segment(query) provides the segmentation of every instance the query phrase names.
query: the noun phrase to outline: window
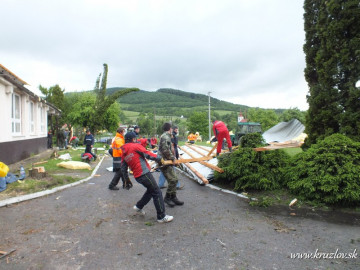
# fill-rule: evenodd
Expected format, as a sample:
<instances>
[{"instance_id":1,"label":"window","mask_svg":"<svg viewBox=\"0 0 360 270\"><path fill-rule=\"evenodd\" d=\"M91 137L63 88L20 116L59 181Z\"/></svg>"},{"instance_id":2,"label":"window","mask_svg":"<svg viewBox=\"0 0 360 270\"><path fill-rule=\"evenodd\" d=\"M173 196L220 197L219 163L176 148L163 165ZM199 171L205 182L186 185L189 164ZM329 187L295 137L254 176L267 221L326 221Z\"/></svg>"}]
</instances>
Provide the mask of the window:
<instances>
[{"instance_id":1,"label":"window","mask_svg":"<svg viewBox=\"0 0 360 270\"><path fill-rule=\"evenodd\" d=\"M35 129L34 114L34 104L31 100L29 103L29 130L30 134L34 134L35 133Z\"/></svg>"},{"instance_id":2,"label":"window","mask_svg":"<svg viewBox=\"0 0 360 270\"><path fill-rule=\"evenodd\" d=\"M21 134L21 97L18 95L14 93L12 95L12 133L15 134Z\"/></svg>"},{"instance_id":3,"label":"window","mask_svg":"<svg viewBox=\"0 0 360 270\"><path fill-rule=\"evenodd\" d=\"M45 109L46 108L42 107L40 113L41 114L40 117L41 133L45 133Z\"/></svg>"}]
</instances>

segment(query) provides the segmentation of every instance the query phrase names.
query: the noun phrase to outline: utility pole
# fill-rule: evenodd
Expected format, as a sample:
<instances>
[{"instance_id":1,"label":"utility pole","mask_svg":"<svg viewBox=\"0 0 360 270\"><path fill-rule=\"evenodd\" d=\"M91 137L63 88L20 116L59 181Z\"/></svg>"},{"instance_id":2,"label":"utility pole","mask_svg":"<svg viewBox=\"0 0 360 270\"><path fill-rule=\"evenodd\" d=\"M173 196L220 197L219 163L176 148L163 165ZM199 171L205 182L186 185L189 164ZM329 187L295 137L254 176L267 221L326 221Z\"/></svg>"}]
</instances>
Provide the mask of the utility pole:
<instances>
[{"instance_id":1,"label":"utility pole","mask_svg":"<svg viewBox=\"0 0 360 270\"><path fill-rule=\"evenodd\" d=\"M155 107L153 108L154 110L154 133L153 133L155 137L156 133L156 116Z\"/></svg>"},{"instance_id":2,"label":"utility pole","mask_svg":"<svg viewBox=\"0 0 360 270\"><path fill-rule=\"evenodd\" d=\"M211 92L209 90L208 95L209 99L208 108L209 127L209 142L211 139L211 126L210 111L210 96Z\"/></svg>"}]
</instances>

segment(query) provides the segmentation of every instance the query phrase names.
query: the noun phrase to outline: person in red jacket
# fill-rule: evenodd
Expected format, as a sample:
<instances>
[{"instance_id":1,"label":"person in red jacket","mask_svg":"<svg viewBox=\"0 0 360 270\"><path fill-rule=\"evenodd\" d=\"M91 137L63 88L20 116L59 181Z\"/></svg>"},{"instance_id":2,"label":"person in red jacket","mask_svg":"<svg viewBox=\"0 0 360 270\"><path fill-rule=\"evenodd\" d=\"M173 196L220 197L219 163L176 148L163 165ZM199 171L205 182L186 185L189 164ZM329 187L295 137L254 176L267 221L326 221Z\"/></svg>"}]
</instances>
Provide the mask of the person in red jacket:
<instances>
[{"instance_id":1,"label":"person in red jacket","mask_svg":"<svg viewBox=\"0 0 360 270\"><path fill-rule=\"evenodd\" d=\"M157 144L157 140L155 136L155 134L150 140L150 144L152 149L156 148Z\"/></svg>"},{"instance_id":2,"label":"person in red jacket","mask_svg":"<svg viewBox=\"0 0 360 270\"><path fill-rule=\"evenodd\" d=\"M226 139L230 153L232 150L232 145L230 137L229 132L225 124L221 121L216 120L214 121L213 122L213 132L215 137L218 142L217 149L217 157L221 152L222 146L224 138Z\"/></svg>"},{"instance_id":3,"label":"person in red jacket","mask_svg":"<svg viewBox=\"0 0 360 270\"><path fill-rule=\"evenodd\" d=\"M136 142L136 134L133 132L129 132L125 134L125 143L122 147L122 159L121 168L125 181L129 181L128 168L129 166L132 171L136 181L141 184L146 188L146 191L140 200L132 207L135 211L143 215L145 215L143 208L152 198L157 214L157 221L160 223L166 223L172 221L174 216L165 215L165 208L162 194L153 176L150 171L151 169L146 159L154 160L159 163L161 163L162 158L147 150L140 144Z\"/></svg>"},{"instance_id":4,"label":"person in red jacket","mask_svg":"<svg viewBox=\"0 0 360 270\"><path fill-rule=\"evenodd\" d=\"M145 148L147 147L148 142L147 137L146 139L144 135L143 138L139 139L141 145Z\"/></svg>"}]
</instances>

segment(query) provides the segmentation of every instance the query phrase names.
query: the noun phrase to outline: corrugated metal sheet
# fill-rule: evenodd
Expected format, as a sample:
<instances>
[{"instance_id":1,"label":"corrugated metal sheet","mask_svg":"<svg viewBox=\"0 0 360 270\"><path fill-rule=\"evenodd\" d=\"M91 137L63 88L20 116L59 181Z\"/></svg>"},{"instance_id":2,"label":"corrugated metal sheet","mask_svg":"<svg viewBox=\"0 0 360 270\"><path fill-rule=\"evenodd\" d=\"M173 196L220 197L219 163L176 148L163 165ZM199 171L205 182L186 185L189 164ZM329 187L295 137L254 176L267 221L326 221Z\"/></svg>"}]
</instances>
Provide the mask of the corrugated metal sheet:
<instances>
[{"instance_id":1,"label":"corrugated metal sheet","mask_svg":"<svg viewBox=\"0 0 360 270\"><path fill-rule=\"evenodd\" d=\"M289 141L299 136L305 130L305 126L299 121L296 119L294 119L288 122L281 122L278 124L274 126L265 132L262 135L266 143L277 142L282 142Z\"/></svg>"}]
</instances>

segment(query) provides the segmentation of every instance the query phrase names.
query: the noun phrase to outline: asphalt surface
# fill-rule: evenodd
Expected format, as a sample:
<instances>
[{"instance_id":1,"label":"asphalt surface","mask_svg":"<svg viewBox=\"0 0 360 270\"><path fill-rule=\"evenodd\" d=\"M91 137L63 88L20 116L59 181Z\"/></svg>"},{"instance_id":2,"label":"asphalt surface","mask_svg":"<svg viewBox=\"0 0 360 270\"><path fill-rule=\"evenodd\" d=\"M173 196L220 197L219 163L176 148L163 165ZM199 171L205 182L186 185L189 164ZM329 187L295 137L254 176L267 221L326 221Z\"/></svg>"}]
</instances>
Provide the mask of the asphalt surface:
<instances>
[{"instance_id":1,"label":"asphalt surface","mask_svg":"<svg viewBox=\"0 0 360 270\"><path fill-rule=\"evenodd\" d=\"M359 254L357 258L313 259L291 259L291 253L321 253L337 253L360 253L360 217L357 213L336 217L337 213L304 213L283 209L265 209L250 207L247 202L235 196L202 186L180 174L179 178L185 182L185 188L178 192L178 198L185 201L185 205L167 209L167 214L174 215L174 221L167 224L156 223L156 213L152 200L144 209L147 215L143 216L134 213L133 206L146 190L133 179L134 188L128 190L111 191L107 188L113 174L105 169L113 164L107 156L101 165L95 177L84 183L44 197L0 208L0 251L17 250L10 255L0 259L0 269L241 269L360 269ZM153 174L158 180L158 173Z\"/></svg>"}]
</instances>

